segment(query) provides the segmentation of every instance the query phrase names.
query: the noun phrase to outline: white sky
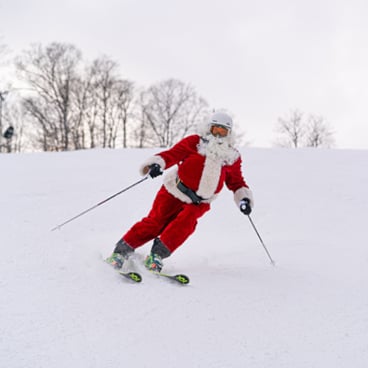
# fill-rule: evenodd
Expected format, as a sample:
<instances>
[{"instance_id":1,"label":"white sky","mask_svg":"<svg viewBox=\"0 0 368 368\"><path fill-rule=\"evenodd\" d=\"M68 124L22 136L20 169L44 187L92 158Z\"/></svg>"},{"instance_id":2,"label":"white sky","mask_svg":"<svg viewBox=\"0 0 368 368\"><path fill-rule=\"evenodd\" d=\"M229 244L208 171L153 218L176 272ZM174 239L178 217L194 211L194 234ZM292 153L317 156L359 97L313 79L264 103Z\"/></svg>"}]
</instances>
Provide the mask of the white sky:
<instances>
[{"instance_id":1,"label":"white sky","mask_svg":"<svg viewBox=\"0 0 368 368\"><path fill-rule=\"evenodd\" d=\"M211 107L229 109L254 146L271 146L276 137L274 130L278 117L287 115L292 109L323 116L331 124L339 148L368 148L368 1L364 0L220 0L103 0L0 0L0 43L6 43L15 55L33 43L70 42L80 49L87 60L105 54L120 63L122 76L144 86L169 78L176 78L193 85L198 93L208 101Z\"/></svg>"}]
</instances>

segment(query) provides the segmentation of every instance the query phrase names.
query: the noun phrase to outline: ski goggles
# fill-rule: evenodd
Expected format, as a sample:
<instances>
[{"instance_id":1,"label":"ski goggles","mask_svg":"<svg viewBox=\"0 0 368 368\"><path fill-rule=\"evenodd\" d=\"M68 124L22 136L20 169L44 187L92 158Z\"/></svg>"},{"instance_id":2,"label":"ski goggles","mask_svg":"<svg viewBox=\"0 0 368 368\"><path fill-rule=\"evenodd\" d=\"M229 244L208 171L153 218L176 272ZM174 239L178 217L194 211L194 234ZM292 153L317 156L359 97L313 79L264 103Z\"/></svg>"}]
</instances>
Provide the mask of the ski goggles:
<instances>
[{"instance_id":1,"label":"ski goggles","mask_svg":"<svg viewBox=\"0 0 368 368\"><path fill-rule=\"evenodd\" d=\"M227 128L221 125L212 124L210 130L211 134L215 136L226 137L228 135L229 131Z\"/></svg>"}]
</instances>

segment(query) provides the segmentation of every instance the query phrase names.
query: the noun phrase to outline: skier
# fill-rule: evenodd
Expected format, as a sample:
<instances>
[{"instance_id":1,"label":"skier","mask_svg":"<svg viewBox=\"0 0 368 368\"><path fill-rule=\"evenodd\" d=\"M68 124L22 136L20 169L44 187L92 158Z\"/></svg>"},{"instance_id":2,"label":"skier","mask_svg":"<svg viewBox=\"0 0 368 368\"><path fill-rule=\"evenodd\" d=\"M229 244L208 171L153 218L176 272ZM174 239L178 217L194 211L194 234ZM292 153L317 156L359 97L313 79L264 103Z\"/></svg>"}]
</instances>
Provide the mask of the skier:
<instances>
[{"instance_id":1,"label":"skier","mask_svg":"<svg viewBox=\"0 0 368 368\"><path fill-rule=\"evenodd\" d=\"M254 202L252 193L242 175L240 153L234 148L233 121L228 114L221 112L216 112L210 118L201 134L191 135L181 140L171 148L155 155L144 162L140 169L141 175L148 175L153 178L163 174L164 170L176 165L175 169L169 171L164 178L164 183L158 192L148 215L131 227L122 238L118 241L112 254L106 261L119 270L125 261L133 254L134 250L149 241L153 240L151 251L145 260L145 266L150 270L160 272L163 266L163 259L169 257L195 230L199 218L209 211L211 203L222 189L224 184L233 192L235 201L241 212L247 215L251 213Z\"/></svg>"}]
</instances>

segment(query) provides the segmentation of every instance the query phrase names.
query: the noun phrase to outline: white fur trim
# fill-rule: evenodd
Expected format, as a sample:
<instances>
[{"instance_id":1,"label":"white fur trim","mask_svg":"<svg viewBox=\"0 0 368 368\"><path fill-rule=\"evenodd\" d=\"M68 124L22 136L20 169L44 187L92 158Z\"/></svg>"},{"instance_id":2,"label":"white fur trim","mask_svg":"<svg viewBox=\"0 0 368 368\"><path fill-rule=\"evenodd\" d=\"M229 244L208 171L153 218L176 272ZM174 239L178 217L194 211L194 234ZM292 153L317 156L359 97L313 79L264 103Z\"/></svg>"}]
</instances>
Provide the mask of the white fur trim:
<instances>
[{"instance_id":1,"label":"white fur trim","mask_svg":"<svg viewBox=\"0 0 368 368\"><path fill-rule=\"evenodd\" d=\"M147 175L148 171L148 167L153 164L159 164L163 171L164 170L166 166L166 164L162 157L158 155L156 155L147 159L140 167L139 171L142 176Z\"/></svg>"},{"instance_id":2,"label":"white fur trim","mask_svg":"<svg viewBox=\"0 0 368 368\"><path fill-rule=\"evenodd\" d=\"M202 173L200 180L199 186L197 192L197 194L203 198L211 198L214 194L217 188L219 180L221 173L222 163L220 160L211 158L206 156Z\"/></svg>"},{"instance_id":3,"label":"white fur trim","mask_svg":"<svg viewBox=\"0 0 368 368\"><path fill-rule=\"evenodd\" d=\"M178 168L174 168L174 169L168 171L165 176L164 179L164 185L168 192L178 199L185 203L192 203L192 202L189 197L180 191L179 190L176 185L177 169Z\"/></svg>"},{"instance_id":4,"label":"white fur trim","mask_svg":"<svg viewBox=\"0 0 368 368\"><path fill-rule=\"evenodd\" d=\"M164 178L164 185L168 192L176 198L180 200L185 203L192 203L191 199L177 188L176 182L177 174L177 168L173 168L167 172ZM211 197L206 199L201 202L205 203L210 203L214 200L216 199L217 195L212 195Z\"/></svg>"},{"instance_id":5,"label":"white fur trim","mask_svg":"<svg viewBox=\"0 0 368 368\"><path fill-rule=\"evenodd\" d=\"M234 192L234 200L237 206L238 206L241 200L245 198L247 198L249 199L251 208L255 207L254 206L254 200L252 191L248 188L244 187L242 187L240 188Z\"/></svg>"}]
</instances>

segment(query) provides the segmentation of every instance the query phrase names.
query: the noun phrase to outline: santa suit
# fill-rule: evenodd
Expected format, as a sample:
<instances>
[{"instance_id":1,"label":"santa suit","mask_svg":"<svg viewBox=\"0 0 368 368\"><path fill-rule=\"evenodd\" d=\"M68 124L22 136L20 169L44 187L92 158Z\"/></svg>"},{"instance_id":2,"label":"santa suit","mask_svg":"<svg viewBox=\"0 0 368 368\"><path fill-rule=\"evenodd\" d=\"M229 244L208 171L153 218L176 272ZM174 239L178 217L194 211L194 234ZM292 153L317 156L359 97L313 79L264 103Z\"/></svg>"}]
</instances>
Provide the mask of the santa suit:
<instances>
[{"instance_id":1,"label":"santa suit","mask_svg":"<svg viewBox=\"0 0 368 368\"><path fill-rule=\"evenodd\" d=\"M178 165L165 175L164 184L158 192L148 215L135 225L123 236L123 240L134 249L153 239L158 237L171 253L181 245L195 230L199 218L210 209L210 203L214 200L225 184L234 194L234 199L237 204L244 198L249 198L252 206L253 202L252 194L242 175L241 168L241 158L239 152L231 146L230 141L226 140L221 141L210 135L203 137L199 135L192 135L183 139L171 148L156 155L147 160L141 167L141 172L150 165L155 163L160 165L162 169L168 169L173 166ZM180 189L179 182L202 199L198 204L193 203L192 199Z\"/></svg>"}]
</instances>

